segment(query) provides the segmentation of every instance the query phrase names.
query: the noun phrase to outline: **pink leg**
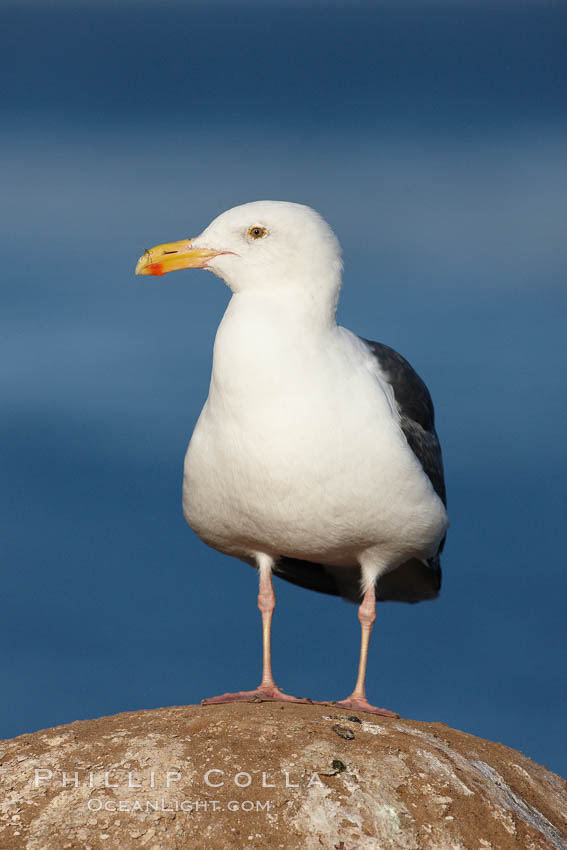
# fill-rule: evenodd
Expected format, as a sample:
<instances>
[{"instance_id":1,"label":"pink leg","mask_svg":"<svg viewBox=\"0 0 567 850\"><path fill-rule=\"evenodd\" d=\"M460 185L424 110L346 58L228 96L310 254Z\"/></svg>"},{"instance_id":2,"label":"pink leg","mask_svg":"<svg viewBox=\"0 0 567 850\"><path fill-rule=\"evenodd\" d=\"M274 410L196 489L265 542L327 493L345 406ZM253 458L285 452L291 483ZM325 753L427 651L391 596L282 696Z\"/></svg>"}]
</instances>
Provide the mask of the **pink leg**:
<instances>
[{"instance_id":1,"label":"pink leg","mask_svg":"<svg viewBox=\"0 0 567 850\"><path fill-rule=\"evenodd\" d=\"M391 711L373 706L366 700L365 682L369 642L372 630L376 617L376 604L374 583L365 593L358 611L358 617L361 624L361 644L358 674L354 690L350 696L336 704L347 708L385 716L396 717L400 716Z\"/></svg>"},{"instance_id":2,"label":"pink leg","mask_svg":"<svg viewBox=\"0 0 567 850\"><path fill-rule=\"evenodd\" d=\"M297 698L283 693L277 686L273 678L271 666L271 625L272 617L275 606L275 595L272 583L272 559L262 555L259 561L260 582L258 600L258 606L262 616L263 648L263 669L261 682L256 690L222 694L202 701L202 705L236 702L284 701L289 702L311 704L310 700L303 698Z\"/></svg>"}]
</instances>

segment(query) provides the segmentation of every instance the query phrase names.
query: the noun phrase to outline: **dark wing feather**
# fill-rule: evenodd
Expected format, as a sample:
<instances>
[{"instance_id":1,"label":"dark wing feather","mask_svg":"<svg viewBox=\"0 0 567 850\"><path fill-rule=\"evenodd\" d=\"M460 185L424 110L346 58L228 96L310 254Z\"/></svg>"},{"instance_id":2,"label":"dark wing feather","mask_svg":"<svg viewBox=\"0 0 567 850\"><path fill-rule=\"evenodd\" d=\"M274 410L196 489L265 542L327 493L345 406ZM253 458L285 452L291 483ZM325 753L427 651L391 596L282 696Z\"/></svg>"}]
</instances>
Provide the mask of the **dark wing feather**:
<instances>
[{"instance_id":1,"label":"dark wing feather","mask_svg":"<svg viewBox=\"0 0 567 850\"><path fill-rule=\"evenodd\" d=\"M360 585L360 566L333 568L332 566L284 556L278 560L272 570L273 574L289 582L302 587L331 595L340 596L346 600L357 603L361 602Z\"/></svg>"},{"instance_id":2,"label":"dark wing feather","mask_svg":"<svg viewBox=\"0 0 567 850\"><path fill-rule=\"evenodd\" d=\"M446 494L441 449L435 429L434 407L427 386L409 363L396 351L383 343L363 340L379 363L380 369L392 387L400 416L400 425L409 445L431 482L436 493L446 506ZM441 584L440 556L445 541L444 537L436 554L425 563L416 559L408 561L379 578L376 583L376 597L382 601L403 601L412 603L438 596ZM354 602L361 602L359 567L347 568L302 561L298 559L281 557L274 568L273 573L294 584L328 594L341 596L345 599Z\"/></svg>"},{"instance_id":3,"label":"dark wing feather","mask_svg":"<svg viewBox=\"0 0 567 850\"><path fill-rule=\"evenodd\" d=\"M447 503L441 448L435 428L434 406L427 386L406 359L393 349L382 343L364 340L376 358L383 373L392 387L400 415L400 425L410 447L430 480L435 491L446 507ZM441 585L441 573L440 556L445 544L444 536L435 555L428 560L424 579L429 579L431 595L420 598L433 598L438 595ZM395 598L394 594L405 585L407 578L407 564L403 565L380 579L390 599ZM418 560L408 564L422 564ZM413 586L411 580L408 585Z\"/></svg>"},{"instance_id":4,"label":"dark wing feather","mask_svg":"<svg viewBox=\"0 0 567 850\"><path fill-rule=\"evenodd\" d=\"M409 363L397 352L385 344L364 340L378 361L381 370L392 387L401 418L401 427L410 447L416 456L430 480L437 494L446 506L446 494L441 449L435 429L434 407L427 386Z\"/></svg>"}]
</instances>

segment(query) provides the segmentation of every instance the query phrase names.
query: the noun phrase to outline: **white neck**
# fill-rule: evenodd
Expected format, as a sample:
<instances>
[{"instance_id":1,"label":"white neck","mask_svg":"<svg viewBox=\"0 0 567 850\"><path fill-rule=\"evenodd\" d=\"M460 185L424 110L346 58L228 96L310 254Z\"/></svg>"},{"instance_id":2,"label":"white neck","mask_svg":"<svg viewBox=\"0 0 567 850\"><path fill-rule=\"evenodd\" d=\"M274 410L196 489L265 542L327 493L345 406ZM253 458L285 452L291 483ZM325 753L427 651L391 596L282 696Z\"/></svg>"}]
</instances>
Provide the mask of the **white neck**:
<instances>
[{"instance_id":1,"label":"white neck","mask_svg":"<svg viewBox=\"0 0 567 850\"><path fill-rule=\"evenodd\" d=\"M217 332L214 349L211 395L218 394L243 398L252 392L257 398L276 392L285 380L296 381L313 356L320 356L321 338L336 331L335 314L339 288L329 294L329 287L314 288L312 279L309 289L298 287L294 282L292 294L289 286L271 286L268 293L258 289L237 293L231 299Z\"/></svg>"},{"instance_id":2,"label":"white neck","mask_svg":"<svg viewBox=\"0 0 567 850\"><path fill-rule=\"evenodd\" d=\"M334 325L338 300L342 283L341 268L338 264L334 269L325 268L325 273L308 268L299 272L295 269L277 279L273 279L266 281L263 277L245 289L235 291L235 296L257 298L257 304L263 303L266 311L270 314L274 309L282 313L291 325L308 326L313 330Z\"/></svg>"}]
</instances>

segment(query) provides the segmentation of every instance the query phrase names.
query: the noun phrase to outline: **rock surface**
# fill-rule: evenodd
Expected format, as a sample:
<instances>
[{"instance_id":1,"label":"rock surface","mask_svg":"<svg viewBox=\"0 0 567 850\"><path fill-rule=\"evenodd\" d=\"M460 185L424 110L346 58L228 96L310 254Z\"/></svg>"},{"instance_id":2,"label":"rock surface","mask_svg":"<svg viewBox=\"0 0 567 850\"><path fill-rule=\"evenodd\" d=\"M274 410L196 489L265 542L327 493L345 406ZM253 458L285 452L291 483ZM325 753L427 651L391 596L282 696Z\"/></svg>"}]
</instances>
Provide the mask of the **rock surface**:
<instances>
[{"instance_id":1,"label":"rock surface","mask_svg":"<svg viewBox=\"0 0 567 850\"><path fill-rule=\"evenodd\" d=\"M517 752L436 723L391 719L324 706L260 703L231 705L179 707L129 713L62 726L0 742L0 850L169 850L175 848L230 850L249 848L296 850L510 850L567 850L567 782Z\"/></svg>"}]
</instances>

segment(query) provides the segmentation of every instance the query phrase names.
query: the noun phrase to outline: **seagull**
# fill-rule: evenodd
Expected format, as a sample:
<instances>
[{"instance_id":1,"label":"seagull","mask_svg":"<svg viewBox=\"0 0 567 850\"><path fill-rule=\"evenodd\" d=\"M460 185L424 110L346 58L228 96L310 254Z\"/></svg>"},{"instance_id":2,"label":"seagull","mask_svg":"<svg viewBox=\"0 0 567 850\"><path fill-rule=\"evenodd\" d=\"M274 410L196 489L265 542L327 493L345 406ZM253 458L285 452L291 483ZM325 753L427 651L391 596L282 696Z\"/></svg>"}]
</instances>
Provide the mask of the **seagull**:
<instances>
[{"instance_id":1,"label":"seagull","mask_svg":"<svg viewBox=\"0 0 567 850\"><path fill-rule=\"evenodd\" d=\"M261 683L255 690L224 694L202 701L206 704L260 700L311 702L282 692L274 681L271 663L271 624L275 603L272 575L305 588L338 596L358 604L361 638L358 673L353 693L343 701L326 703L387 716L398 715L368 703L365 686L369 642L376 615L376 601L394 600L412 603L438 597L441 581L440 557L448 525L442 458L434 423L434 408L426 385L404 358L386 344L365 340L335 322L343 268L340 244L327 222L309 206L283 201L256 201L232 208L215 218L198 237L160 245L145 252L136 265L136 274L161 275L178 269L206 269L225 281L233 294L216 333L209 393L189 443L184 465L183 506L186 522L207 545L255 566L259 574L258 606L262 616L263 668Z\"/></svg>"}]
</instances>

